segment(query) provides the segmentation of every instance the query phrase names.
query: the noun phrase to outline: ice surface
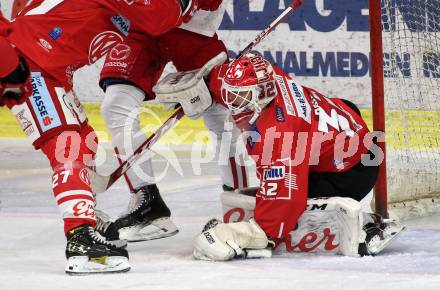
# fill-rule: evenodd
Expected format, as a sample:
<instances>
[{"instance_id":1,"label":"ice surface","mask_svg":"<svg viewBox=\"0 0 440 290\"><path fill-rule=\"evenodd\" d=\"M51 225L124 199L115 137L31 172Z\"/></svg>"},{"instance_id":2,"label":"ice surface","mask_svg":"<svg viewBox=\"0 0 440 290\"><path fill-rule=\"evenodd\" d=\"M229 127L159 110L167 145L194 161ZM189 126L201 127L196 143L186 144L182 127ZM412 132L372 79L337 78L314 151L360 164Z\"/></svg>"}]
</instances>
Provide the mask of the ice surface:
<instances>
[{"instance_id":1,"label":"ice surface","mask_svg":"<svg viewBox=\"0 0 440 290\"><path fill-rule=\"evenodd\" d=\"M211 163L202 166L203 177L195 176L191 173L189 160L184 153L179 153L181 165L186 173L183 177L171 169L159 186L163 196L172 211L174 221L180 229L180 233L171 238L128 245L132 270L125 274L70 277L64 274L65 261L64 254L65 241L61 219L51 191L50 174L47 163L41 153L33 151L30 145L23 140L1 140L0 147L0 290L21 289L103 289L315 289L440 289L440 216L408 221L409 228L382 255L375 257L353 258L338 256L322 256L311 254L280 254L270 259L252 260L241 260L229 262L207 262L195 261L192 257L191 240L211 216L221 216L219 197L221 187L215 164ZM124 209L128 201L127 188L121 183L117 183L110 191L98 196L98 207L115 216ZM164 158L155 162L156 168L164 168Z\"/></svg>"}]
</instances>

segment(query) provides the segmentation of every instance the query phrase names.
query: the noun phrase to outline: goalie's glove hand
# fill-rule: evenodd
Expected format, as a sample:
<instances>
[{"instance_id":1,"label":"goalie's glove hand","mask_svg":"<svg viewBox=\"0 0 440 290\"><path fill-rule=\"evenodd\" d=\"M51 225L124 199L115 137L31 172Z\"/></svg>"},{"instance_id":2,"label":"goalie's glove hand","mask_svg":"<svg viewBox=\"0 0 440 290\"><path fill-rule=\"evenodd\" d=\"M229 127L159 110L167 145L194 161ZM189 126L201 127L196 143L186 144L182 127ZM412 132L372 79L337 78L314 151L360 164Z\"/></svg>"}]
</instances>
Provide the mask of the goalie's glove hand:
<instances>
[{"instance_id":1,"label":"goalie's glove hand","mask_svg":"<svg viewBox=\"0 0 440 290\"><path fill-rule=\"evenodd\" d=\"M207 222L215 225L210 229L205 226L206 231L204 231L196 237L193 243L194 249L193 253L195 258L198 259L216 261L225 261L233 259L234 257L241 256L245 257L247 250L260 249L265 249L269 244L269 240L264 232L254 220L250 220L249 222L227 223L215 223Z\"/></svg>"},{"instance_id":2,"label":"goalie's glove hand","mask_svg":"<svg viewBox=\"0 0 440 290\"><path fill-rule=\"evenodd\" d=\"M214 11L216 11L220 6L222 2L222 0L180 0L180 1L188 3L187 4L183 13L183 17L182 19L185 23L189 22L197 10Z\"/></svg>"},{"instance_id":3,"label":"goalie's glove hand","mask_svg":"<svg viewBox=\"0 0 440 290\"><path fill-rule=\"evenodd\" d=\"M153 88L157 100L163 104L167 104L171 103L171 106L175 106L176 103L180 103L186 115L192 119L197 119L207 110L212 106L213 102L211 94L203 77L207 77L214 67L223 63L227 60L227 56L225 52L222 52L207 62L202 68L185 72L170 73L158 82ZM169 109L170 105L165 108Z\"/></svg>"}]
</instances>

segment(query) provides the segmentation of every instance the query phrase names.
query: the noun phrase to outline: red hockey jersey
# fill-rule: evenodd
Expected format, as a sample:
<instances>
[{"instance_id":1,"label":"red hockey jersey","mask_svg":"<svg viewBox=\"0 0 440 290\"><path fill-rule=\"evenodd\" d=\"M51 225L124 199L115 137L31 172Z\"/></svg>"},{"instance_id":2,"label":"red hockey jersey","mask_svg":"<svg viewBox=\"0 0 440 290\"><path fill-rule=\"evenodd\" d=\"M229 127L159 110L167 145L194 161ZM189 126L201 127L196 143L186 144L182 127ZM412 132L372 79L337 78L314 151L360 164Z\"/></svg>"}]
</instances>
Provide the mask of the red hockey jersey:
<instances>
[{"instance_id":1,"label":"red hockey jersey","mask_svg":"<svg viewBox=\"0 0 440 290\"><path fill-rule=\"evenodd\" d=\"M247 151L257 163L257 175L260 181L260 188L258 192L254 217L269 237L275 239L282 238L293 229L306 206L307 198L309 172L344 172L360 162L362 155L367 153L371 139L364 137L369 131L363 119L352 110L341 99L331 99L310 88L302 86L279 69L275 68L274 80L266 84L266 94L274 94L275 98L261 113L256 122L247 130ZM221 74L216 70L211 76L210 87L216 99L220 100Z\"/></svg>"},{"instance_id":2,"label":"red hockey jersey","mask_svg":"<svg viewBox=\"0 0 440 290\"><path fill-rule=\"evenodd\" d=\"M62 82L66 87L70 87L73 73L76 69L85 65L94 63L127 37L138 38L147 43L154 52L156 43L154 36L162 34L181 24L181 8L177 0L134 1L122 0L74 0L70 1L56 0L35 0L12 22L12 32L9 36L9 40L25 55L54 77Z\"/></svg>"}]
</instances>

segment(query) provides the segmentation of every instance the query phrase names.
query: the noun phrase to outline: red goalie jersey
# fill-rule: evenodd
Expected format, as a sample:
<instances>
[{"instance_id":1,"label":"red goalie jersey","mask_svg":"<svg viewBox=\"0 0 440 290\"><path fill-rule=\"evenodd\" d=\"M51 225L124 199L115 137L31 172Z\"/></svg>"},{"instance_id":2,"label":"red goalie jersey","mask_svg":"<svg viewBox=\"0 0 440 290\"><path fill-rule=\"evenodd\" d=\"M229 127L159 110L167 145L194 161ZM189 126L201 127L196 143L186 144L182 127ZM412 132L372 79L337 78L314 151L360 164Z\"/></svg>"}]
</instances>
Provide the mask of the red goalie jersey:
<instances>
[{"instance_id":1,"label":"red goalie jersey","mask_svg":"<svg viewBox=\"0 0 440 290\"><path fill-rule=\"evenodd\" d=\"M271 101L264 105L255 122L251 125L245 111L234 115L235 122L247 133L247 150L257 163L257 175L260 181L260 187L257 196L254 218L270 238L278 240L294 229L298 219L305 209L308 195L309 176L310 172L345 172L360 162L362 155L367 153L371 143L371 138L365 138L369 131L363 119L342 100L327 98L313 89L302 86L278 68L272 67L270 74L261 73L261 77L266 79L257 85L259 88L256 94L263 94ZM258 67L258 61L266 61L259 56L254 59L245 58L253 64L237 61L238 68L235 72L226 64L211 73L210 87L216 99L224 102L225 83L223 78L236 79L245 82L243 76L249 66ZM239 87L235 87L237 97L244 94ZM250 76L260 75L258 70L250 73Z\"/></svg>"},{"instance_id":2,"label":"red goalie jersey","mask_svg":"<svg viewBox=\"0 0 440 290\"><path fill-rule=\"evenodd\" d=\"M19 14L27 17L17 17L12 24L13 29L9 39L21 52L69 88L73 72L78 68L95 62L110 51L116 45L124 41L127 37L138 38L148 45L154 52L156 48L155 37L181 24L182 9L177 0L134 1L122 0L87 0L65 1L51 1L35 0ZM124 54L118 57L123 58Z\"/></svg>"}]
</instances>

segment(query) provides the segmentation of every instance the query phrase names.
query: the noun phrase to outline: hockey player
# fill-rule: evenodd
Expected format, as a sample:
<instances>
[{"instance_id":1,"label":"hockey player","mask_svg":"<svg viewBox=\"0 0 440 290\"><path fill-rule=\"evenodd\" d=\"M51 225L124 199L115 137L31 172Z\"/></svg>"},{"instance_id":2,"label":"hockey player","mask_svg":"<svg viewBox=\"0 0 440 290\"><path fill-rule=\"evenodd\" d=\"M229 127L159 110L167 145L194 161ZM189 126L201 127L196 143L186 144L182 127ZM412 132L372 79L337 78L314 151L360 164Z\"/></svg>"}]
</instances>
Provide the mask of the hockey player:
<instances>
[{"instance_id":1,"label":"hockey player","mask_svg":"<svg viewBox=\"0 0 440 290\"><path fill-rule=\"evenodd\" d=\"M157 42L158 50L153 53L149 43L140 38L131 39L114 47L107 56L101 75L100 85L105 90L105 96L102 105L102 113L112 137L112 141L116 152L122 159L126 159L146 138L140 128L138 113L143 101L155 99L153 88L163 71L166 64L171 61L178 71L188 71L198 69L210 60L222 52L226 53L226 48L215 32L220 24L225 10L225 5L213 0L197 11L189 22L158 37ZM127 211L115 221L120 237L129 241L140 241L168 237L178 232L177 228L170 219L170 211L162 199L155 183L151 158L127 172L125 179L131 192L131 197ZM236 142L240 133L236 127L231 130L231 142L228 156L222 158L220 167L224 188L237 189L243 188L248 186L246 168L235 161L236 147ZM225 123L230 117L230 112L220 105L212 105L202 116L208 129L213 132L217 142L217 155L219 155L221 139L225 130ZM107 236L106 227L109 223L98 226L102 233ZM200 115L193 115L192 118L196 118Z\"/></svg>"},{"instance_id":2,"label":"hockey player","mask_svg":"<svg viewBox=\"0 0 440 290\"><path fill-rule=\"evenodd\" d=\"M316 229L328 229L324 231L329 238L331 229L336 229L338 237L333 236L326 245L330 249L337 247L342 254L354 256L359 255L378 254L403 228L395 222L385 223L375 215L362 213L359 201L368 194L375 184L380 156L367 127L356 106L345 100L325 97L313 89L302 86L284 72L273 66L259 54L250 54L215 69L210 75L210 89L215 98L229 108L237 125L246 132L248 152L256 162L260 186L256 192L255 210L251 213L239 212L241 221L245 215L254 219L233 223L208 223L204 230L194 241L194 254L196 258L211 260L228 260L252 250L276 246L285 241L288 234L293 238L302 233L310 232L296 247L309 250L319 246ZM240 198L238 193L229 193L229 197L223 196L223 201ZM319 198L310 202L307 208L307 198ZM316 209L325 214L316 216ZM246 208L241 202L236 207ZM232 217L230 213L225 215L225 219ZM296 228L299 232L292 231Z\"/></svg>"},{"instance_id":3,"label":"hockey player","mask_svg":"<svg viewBox=\"0 0 440 290\"><path fill-rule=\"evenodd\" d=\"M49 1L37 0L31 2L11 24L1 16L1 28L0 45L2 60L0 95L2 104L9 107L36 149L40 149L47 157L53 170L52 182L54 194L64 220L64 229L67 239L66 256L68 260L66 272L70 274L83 274L100 272L120 272L129 271L128 254L121 241L109 242L95 231L96 220L94 208L95 201L85 164L92 166L97 143L93 130L87 123L87 118L79 101L72 91L72 77L75 70L85 65L94 63L109 52L115 46L121 43L129 37L148 35L142 39L155 47L155 37L164 33L181 24L183 20L189 20L191 16L206 0L195 1L173 0L145 1L84 0L64 1Z\"/></svg>"}]
</instances>

